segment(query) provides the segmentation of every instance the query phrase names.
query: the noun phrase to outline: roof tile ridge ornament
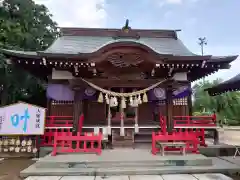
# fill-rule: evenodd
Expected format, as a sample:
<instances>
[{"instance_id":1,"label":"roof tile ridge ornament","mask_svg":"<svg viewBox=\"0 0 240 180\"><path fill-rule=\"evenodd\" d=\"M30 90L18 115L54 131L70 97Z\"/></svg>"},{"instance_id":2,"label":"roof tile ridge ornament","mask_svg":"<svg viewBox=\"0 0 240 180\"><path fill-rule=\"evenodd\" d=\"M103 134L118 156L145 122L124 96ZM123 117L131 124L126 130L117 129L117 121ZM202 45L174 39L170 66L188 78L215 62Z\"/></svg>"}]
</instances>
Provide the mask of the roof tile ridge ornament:
<instances>
[{"instance_id":1,"label":"roof tile ridge ornament","mask_svg":"<svg viewBox=\"0 0 240 180\"><path fill-rule=\"evenodd\" d=\"M122 29L117 32L115 36L111 37L116 40L117 39L127 38L136 39L136 40L140 39L140 36L136 31L132 30L130 26L129 25L129 21L127 18L125 24L122 28Z\"/></svg>"}]
</instances>

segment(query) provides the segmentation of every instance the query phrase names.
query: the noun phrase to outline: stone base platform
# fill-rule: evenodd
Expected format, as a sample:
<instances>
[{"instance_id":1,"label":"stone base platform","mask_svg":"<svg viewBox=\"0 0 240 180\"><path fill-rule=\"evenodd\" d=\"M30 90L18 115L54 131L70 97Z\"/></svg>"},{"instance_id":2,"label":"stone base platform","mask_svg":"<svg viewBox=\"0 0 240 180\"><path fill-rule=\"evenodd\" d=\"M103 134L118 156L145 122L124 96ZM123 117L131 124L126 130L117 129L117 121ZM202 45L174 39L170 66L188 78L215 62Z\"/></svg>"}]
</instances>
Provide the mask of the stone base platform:
<instances>
[{"instance_id":1,"label":"stone base platform","mask_svg":"<svg viewBox=\"0 0 240 180\"><path fill-rule=\"evenodd\" d=\"M240 169L239 166L218 158L209 158L199 154L188 154L184 156L177 154L173 154L164 156L158 155L155 156L151 154L149 150L143 149L116 149L112 150L104 150L102 155L88 154L61 154L54 157L49 155L39 159L36 163L21 172L21 177L36 176L75 176L79 175L92 176L102 176L125 175L156 175L160 174L195 173L204 173L208 172L215 173L219 172L223 173L232 170L236 171Z\"/></svg>"},{"instance_id":2,"label":"stone base platform","mask_svg":"<svg viewBox=\"0 0 240 180\"><path fill-rule=\"evenodd\" d=\"M203 174L174 174L154 175L142 175L122 176L30 176L26 179L24 180L81 180L106 180L104 179L111 180L233 180L233 179L225 175L218 173L207 173Z\"/></svg>"}]
</instances>

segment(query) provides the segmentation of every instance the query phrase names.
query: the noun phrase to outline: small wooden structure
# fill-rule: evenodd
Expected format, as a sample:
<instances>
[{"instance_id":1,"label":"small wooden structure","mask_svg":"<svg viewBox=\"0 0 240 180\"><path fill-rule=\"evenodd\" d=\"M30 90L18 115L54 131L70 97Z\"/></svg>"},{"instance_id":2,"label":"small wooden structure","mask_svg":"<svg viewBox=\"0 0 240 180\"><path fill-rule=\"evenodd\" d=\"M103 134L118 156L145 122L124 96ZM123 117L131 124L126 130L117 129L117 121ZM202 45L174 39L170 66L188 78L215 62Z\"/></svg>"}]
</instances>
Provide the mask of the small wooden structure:
<instances>
[{"instance_id":1,"label":"small wooden structure","mask_svg":"<svg viewBox=\"0 0 240 180\"><path fill-rule=\"evenodd\" d=\"M182 117L191 116L191 82L211 74L220 69L228 69L230 63L238 57L236 56L230 56L220 57L208 55L203 56L197 55L188 50L177 36L177 30L154 30L130 29L128 21L123 28L119 29L64 28L61 28L62 36L56 39L50 47L44 51L30 52L1 49L1 52L13 63L40 78L45 79L48 83L47 89L48 105L48 116L45 135L41 139L45 139L42 145L52 145L52 140L45 140L53 138L55 131L67 131L75 133L80 132L79 127L83 127L82 132L93 132L94 128L100 128L99 132L106 133L113 146L124 145L130 145L145 142L147 136L151 139L151 132L159 128L159 116L166 116L166 121L167 131L172 131L174 127L174 116ZM84 114L84 122L80 125L79 118L81 114Z\"/></svg>"},{"instance_id":2,"label":"small wooden structure","mask_svg":"<svg viewBox=\"0 0 240 180\"><path fill-rule=\"evenodd\" d=\"M180 148L181 151L184 156L186 153L186 143L184 142L156 142L157 144L160 148L161 155L164 156L165 154L165 149L168 147L175 147Z\"/></svg>"}]
</instances>

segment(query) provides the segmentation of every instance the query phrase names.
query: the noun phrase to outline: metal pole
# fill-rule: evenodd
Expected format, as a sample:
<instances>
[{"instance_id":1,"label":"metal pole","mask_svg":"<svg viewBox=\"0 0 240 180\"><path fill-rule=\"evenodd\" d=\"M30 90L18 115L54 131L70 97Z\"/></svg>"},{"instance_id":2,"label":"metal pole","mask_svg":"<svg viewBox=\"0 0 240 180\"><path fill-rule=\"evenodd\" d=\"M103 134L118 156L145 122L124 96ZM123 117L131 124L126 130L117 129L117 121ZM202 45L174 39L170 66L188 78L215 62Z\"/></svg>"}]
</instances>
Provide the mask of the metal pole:
<instances>
[{"instance_id":1,"label":"metal pole","mask_svg":"<svg viewBox=\"0 0 240 180\"><path fill-rule=\"evenodd\" d=\"M207 45L207 42L206 37L202 37L204 38L201 37L197 39L199 40L199 43L200 47L201 45L201 49L202 57L204 54L204 45Z\"/></svg>"}]
</instances>

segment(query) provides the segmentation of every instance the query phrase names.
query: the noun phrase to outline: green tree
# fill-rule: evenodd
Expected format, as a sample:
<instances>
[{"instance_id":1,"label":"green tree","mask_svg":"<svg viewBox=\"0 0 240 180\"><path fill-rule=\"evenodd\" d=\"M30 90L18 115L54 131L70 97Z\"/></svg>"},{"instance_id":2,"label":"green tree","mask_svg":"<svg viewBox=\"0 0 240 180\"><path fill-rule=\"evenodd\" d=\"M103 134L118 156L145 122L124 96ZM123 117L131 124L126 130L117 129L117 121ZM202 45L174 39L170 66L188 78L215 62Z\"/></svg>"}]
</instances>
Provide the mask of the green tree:
<instances>
[{"instance_id":1,"label":"green tree","mask_svg":"<svg viewBox=\"0 0 240 180\"><path fill-rule=\"evenodd\" d=\"M199 82L193 86L193 105L194 113L197 114L210 114L214 112L214 110L217 114L218 119L225 123L225 121L229 124L235 125L240 124L240 114L239 110L240 106L240 93L238 92L230 92L226 93L216 96L209 96L207 92L203 90L212 87L220 83L221 81L222 80L218 79L212 82L204 80Z\"/></svg>"},{"instance_id":2,"label":"green tree","mask_svg":"<svg viewBox=\"0 0 240 180\"><path fill-rule=\"evenodd\" d=\"M51 15L48 10L44 5L35 4L33 0L4 0L0 2L0 48L4 48L18 50L32 51L45 50L53 41L59 34L56 22L51 19ZM44 88L41 81L35 77L34 77L23 70L7 63L6 62L4 57L0 54L0 67L1 101L1 105L5 105L20 100L24 100L28 101L32 97L39 93L39 94L44 93Z\"/></svg>"}]
</instances>

